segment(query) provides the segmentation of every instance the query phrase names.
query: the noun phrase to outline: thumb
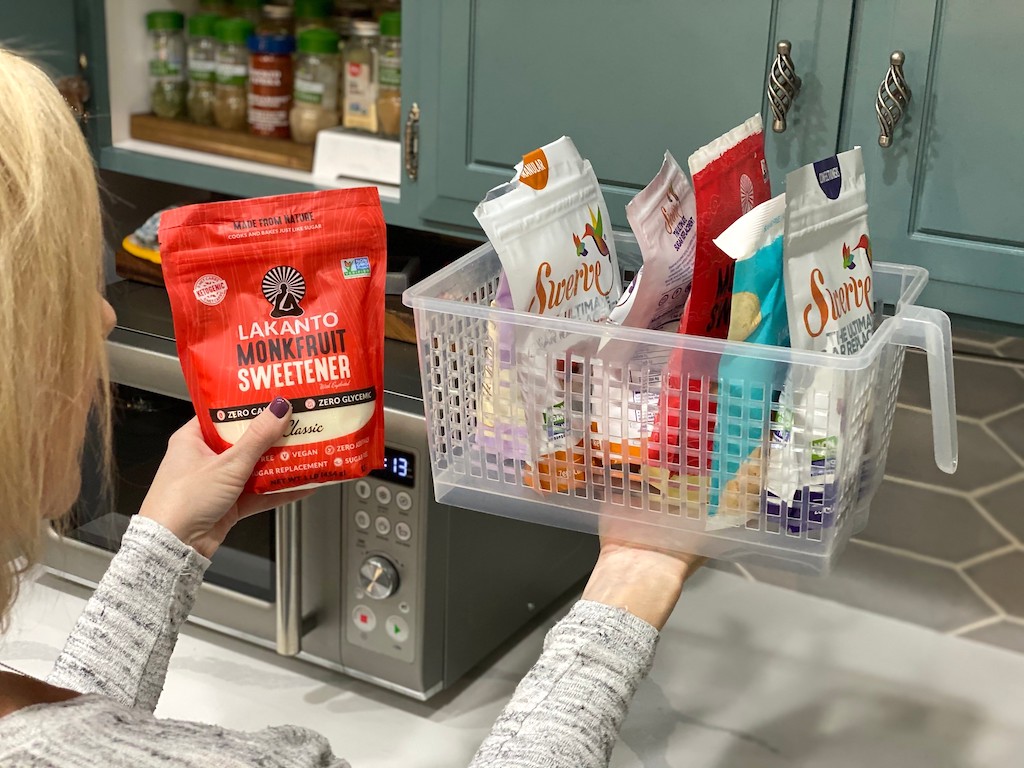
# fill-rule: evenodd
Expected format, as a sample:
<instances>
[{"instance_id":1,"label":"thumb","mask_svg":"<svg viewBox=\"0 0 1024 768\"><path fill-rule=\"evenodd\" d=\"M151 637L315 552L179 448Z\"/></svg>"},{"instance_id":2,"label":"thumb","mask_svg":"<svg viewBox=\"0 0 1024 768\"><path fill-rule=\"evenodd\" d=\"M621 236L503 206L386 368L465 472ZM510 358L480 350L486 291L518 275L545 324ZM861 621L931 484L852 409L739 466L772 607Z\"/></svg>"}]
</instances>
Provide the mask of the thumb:
<instances>
[{"instance_id":1,"label":"thumb","mask_svg":"<svg viewBox=\"0 0 1024 768\"><path fill-rule=\"evenodd\" d=\"M282 437L289 422L288 417L292 411L290 401L278 396L255 418L251 421L248 427L236 443L223 454L229 464L248 475L262 455Z\"/></svg>"}]
</instances>

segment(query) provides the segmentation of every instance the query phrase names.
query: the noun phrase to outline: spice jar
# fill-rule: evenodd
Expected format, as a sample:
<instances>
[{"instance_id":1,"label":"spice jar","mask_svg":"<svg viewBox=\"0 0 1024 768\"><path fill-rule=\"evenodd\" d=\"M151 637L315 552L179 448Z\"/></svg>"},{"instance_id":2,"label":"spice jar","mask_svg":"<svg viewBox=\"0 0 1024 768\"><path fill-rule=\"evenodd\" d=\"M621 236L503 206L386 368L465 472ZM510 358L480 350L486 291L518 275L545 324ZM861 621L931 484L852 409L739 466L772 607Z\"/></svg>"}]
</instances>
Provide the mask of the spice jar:
<instances>
[{"instance_id":1,"label":"spice jar","mask_svg":"<svg viewBox=\"0 0 1024 768\"><path fill-rule=\"evenodd\" d=\"M227 15L229 3L228 0L199 0L200 11L201 15L208 15L223 16Z\"/></svg>"},{"instance_id":2,"label":"spice jar","mask_svg":"<svg viewBox=\"0 0 1024 768\"><path fill-rule=\"evenodd\" d=\"M247 122L248 61L249 56L247 41L253 30L252 24L243 18L220 19L215 28L218 44L216 57L215 84L214 119L217 126L231 130L246 130Z\"/></svg>"},{"instance_id":3,"label":"spice jar","mask_svg":"<svg viewBox=\"0 0 1024 768\"><path fill-rule=\"evenodd\" d=\"M401 113L401 17L399 13L384 13L380 20L380 40L378 64L378 97L377 101L379 129L380 135L389 138L398 138L400 129Z\"/></svg>"},{"instance_id":4,"label":"spice jar","mask_svg":"<svg viewBox=\"0 0 1024 768\"><path fill-rule=\"evenodd\" d=\"M295 32L294 15L292 6L279 4L264 4L262 11L262 19L256 28L256 35L294 36Z\"/></svg>"},{"instance_id":5,"label":"spice jar","mask_svg":"<svg viewBox=\"0 0 1024 768\"><path fill-rule=\"evenodd\" d=\"M378 131L376 80L377 58L376 44L379 28L376 22L358 20L352 22L350 39L345 47L343 68L344 76L344 100L343 123L344 127L374 133Z\"/></svg>"},{"instance_id":6,"label":"spice jar","mask_svg":"<svg viewBox=\"0 0 1024 768\"><path fill-rule=\"evenodd\" d=\"M262 12L262 0L234 0L233 7L235 16L246 19L255 27L262 22L263 17Z\"/></svg>"},{"instance_id":7,"label":"spice jar","mask_svg":"<svg viewBox=\"0 0 1024 768\"><path fill-rule=\"evenodd\" d=\"M188 23L189 38L187 51L188 81L187 111L189 117L193 122L204 125L212 125L214 121L213 114L213 107L215 99L215 76L217 43L215 35L215 27L220 17L210 14L198 14L189 18Z\"/></svg>"},{"instance_id":8,"label":"spice jar","mask_svg":"<svg viewBox=\"0 0 1024 768\"><path fill-rule=\"evenodd\" d=\"M294 101L290 116L291 137L296 143L309 144L314 143L317 131L338 125L337 93L338 89L338 34L331 30L322 28L314 28L299 34L294 87Z\"/></svg>"},{"instance_id":9,"label":"spice jar","mask_svg":"<svg viewBox=\"0 0 1024 768\"><path fill-rule=\"evenodd\" d=\"M296 34L297 38L304 32L310 29L328 27L332 5L332 0L295 0L294 13Z\"/></svg>"},{"instance_id":10,"label":"spice jar","mask_svg":"<svg viewBox=\"0 0 1024 768\"><path fill-rule=\"evenodd\" d=\"M250 134L285 139L290 137L289 114L292 102L293 88L293 65L292 54L295 48L294 38L289 35L267 34L255 34L249 37L249 86L248 119Z\"/></svg>"},{"instance_id":11,"label":"spice jar","mask_svg":"<svg viewBox=\"0 0 1024 768\"><path fill-rule=\"evenodd\" d=\"M185 110L186 87L184 65L185 60L184 17L181 13L173 11L157 11L147 14L146 21L150 46L149 66L150 82L150 98L152 111L159 117L174 118L182 116Z\"/></svg>"}]
</instances>

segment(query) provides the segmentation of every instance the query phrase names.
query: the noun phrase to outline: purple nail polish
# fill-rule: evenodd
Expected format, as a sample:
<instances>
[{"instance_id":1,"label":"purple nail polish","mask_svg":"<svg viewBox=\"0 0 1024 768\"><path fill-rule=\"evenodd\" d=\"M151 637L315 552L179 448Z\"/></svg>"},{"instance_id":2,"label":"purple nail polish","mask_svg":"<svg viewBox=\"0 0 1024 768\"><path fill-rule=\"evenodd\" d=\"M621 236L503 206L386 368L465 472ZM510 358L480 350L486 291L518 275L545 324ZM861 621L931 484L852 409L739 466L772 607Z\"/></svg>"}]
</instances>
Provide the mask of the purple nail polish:
<instances>
[{"instance_id":1,"label":"purple nail polish","mask_svg":"<svg viewBox=\"0 0 1024 768\"><path fill-rule=\"evenodd\" d=\"M278 396L269 404L269 410L279 419L284 417L287 413L289 409L289 403L285 398Z\"/></svg>"}]
</instances>

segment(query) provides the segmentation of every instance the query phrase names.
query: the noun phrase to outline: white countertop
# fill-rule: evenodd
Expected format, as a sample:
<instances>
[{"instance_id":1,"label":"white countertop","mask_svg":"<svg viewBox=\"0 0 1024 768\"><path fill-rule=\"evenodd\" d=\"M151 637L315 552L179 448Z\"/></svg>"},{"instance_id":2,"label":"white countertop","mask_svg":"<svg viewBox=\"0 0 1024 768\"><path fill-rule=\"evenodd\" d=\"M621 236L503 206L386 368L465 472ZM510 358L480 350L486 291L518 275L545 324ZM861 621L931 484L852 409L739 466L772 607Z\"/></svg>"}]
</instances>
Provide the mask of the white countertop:
<instances>
[{"instance_id":1,"label":"white countertop","mask_svg":"<svg viewBox=\"0 0 1024 768\"><path fill-rule=\"evenodd\" d=\"M708 569L693 578L661 640L655 670L639 691L610 765L653 768L742 768L881 766L1004 766L1024 764L1024 656ZM177 644L158 716L216 722L230 728L251 729L288 722L317 729L329 737L337 753L357 768L465 766L517 683L539 654L543 634L557 617L553 617L457 687L423 703L190 626ZM81 596L53 588L48 577L23 589L8 634L0 640L0 660L34 675L46 675L84 603Z\"/></svg>"}]
</instances>

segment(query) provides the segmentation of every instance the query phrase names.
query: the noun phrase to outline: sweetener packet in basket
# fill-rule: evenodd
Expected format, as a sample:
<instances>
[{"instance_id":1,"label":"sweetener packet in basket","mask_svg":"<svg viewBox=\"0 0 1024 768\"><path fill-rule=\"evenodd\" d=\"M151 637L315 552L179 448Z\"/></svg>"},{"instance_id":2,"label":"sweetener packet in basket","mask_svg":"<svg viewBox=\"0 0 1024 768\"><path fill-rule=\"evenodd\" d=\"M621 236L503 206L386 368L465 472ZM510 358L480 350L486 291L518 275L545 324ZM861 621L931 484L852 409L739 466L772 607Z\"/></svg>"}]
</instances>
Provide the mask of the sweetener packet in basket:
<instances>
[{"instance_id":1,"label":"sweetener packet in basket","mask_svg":"<svg viewBox=\"0 0 1024 768\"><path fill-rule=\"evenodd\" d=\"M191 206L164 212L159 232L165 282L170 296L178 352L183 372L207 444L218 453L229 448L276 395L288 399L294 411L284 437L261 458L246 486L249 491L268 493L346 480L364 475L383 464L383 312L386 271L386 230L376 188L316 192Z\"/></svg>"},{"instance_id":2,"label":"sweetener packet in basket","mask_svg":"<svg viewBox=\"0 0 1024 768\"><path fill-rule=\"evenodd\" d=\"M643 260L643 265L610 313L608 322L620 325L661 330L678 323L689 294L693 278L696 243L695 220L696 205L693 190L687 177L672 155L666 151L661 168L653 180L626 205L626 217L638 242Z\"/></svg>"},{"instance_id":3,"label":"sweetener packet in basket","mask_svg":"<svg viewBox=\"0 0 1024 768\"><path fill-rule=\"evenodd\" d=\"M652 181L626 205L626 217L637 240L643 263L606 320L610 324L669 331L675 331L690 290L693 274L696 238L694 194L688 178L671 153L666 151L659 171ZM626 463L639 465L653 427L663 362L649 361L654 371L646 382L639 380L645 361L637 357L635 345L605 338L600 344L593 374L592 403L597 411L592 428L596 439L591 443L602 464L607 450L607 461L614 466ZM609 387L605 387L601 366L609 365Z\"/></svg>"},{"instance_id":4,"label":"sweetener packet in basket","mask_svg":"<svg viewBox=\"0 0 1024 768\"><path fill-rule=\"evenodd\" d=\"M523 156L513 180L490 191L474 212L502 264L503 275L496 306L532 314L597 321L606 317L622 291L614 241L604 228L610 217L594 171L567 136ZM569 453L575 454L581 440L568 444L569 418L573 393L565 391L566 361L580 337L528 326L496 323L490 334L491 343L484 362L483 389L479 404L477 441L487 449L501 448L505 459L552 462L558 467L553 473L540 465L534 468L541 475L554 475L560 488L569 482ZM548 490L553 483L540 479L539 488Z\"/></svg>"},{"instance_id":5,"label":"sweetener packet in basket","mask_svg":"<svg viewBox=\"0 0 1024 768\"><path fill-rule=\"evenodd\" d=\"M724 339L728 336L735 262L714 244L714 239L741 216L770 198L770 186L764 152L764 137L761 117L757 114L691 155L688 162L696 198L696 251L693 283L679 328L680 333ZM667 365L659 402L656 429L651 438L648 458L655 476L677 477L684 473L689 479L687 484L698 496L707 479L717 406L713 397L718 368L707 355L689 357L678 351L672 354ZM664 434L665 452L661 447ZM685 430L685 443L680 436Z\"/></svg>"},{"instance_id":6,"label":"sweetener packet in basket","mask_svg":"<svg viewBox=\"0 0 1024 768\"><path fill-rule=\"evenodd\" d=\"M709 508L716 512L708 527L743 524L749 515L760 507L760 483L743 483L745 465L756 466L759 474L764 439L770 428L774 392L780 390L785 370L784 364L751 352L743 355L724 354L719 363L718 404L709 492ZM736 221L715 239L715 244L735 262L729 340L784 347L789 347L789 330L783 275L783 241L786 198L785 193L759 205Z\"/></svg>"},{"instance_id":7,"label":"sweetener packet in basket","mask_svg":"<svg viewBox=\"0 0 1024 768\"><path fill-rule=\"evenodd\" d=\"M874 329L872 287L872 256L868 232L866 186L860 147L802 167L788 175L784 255L784 274L791 341L793 348L854 355L866 344ZM792 368L781 395L769 457L767 489L791 506L806 488L811 502L819 505L833 483L836 464L844 447L838 429L843 403L834 370L817 365L812 376Z\"/></svg>"}]
</instances>

